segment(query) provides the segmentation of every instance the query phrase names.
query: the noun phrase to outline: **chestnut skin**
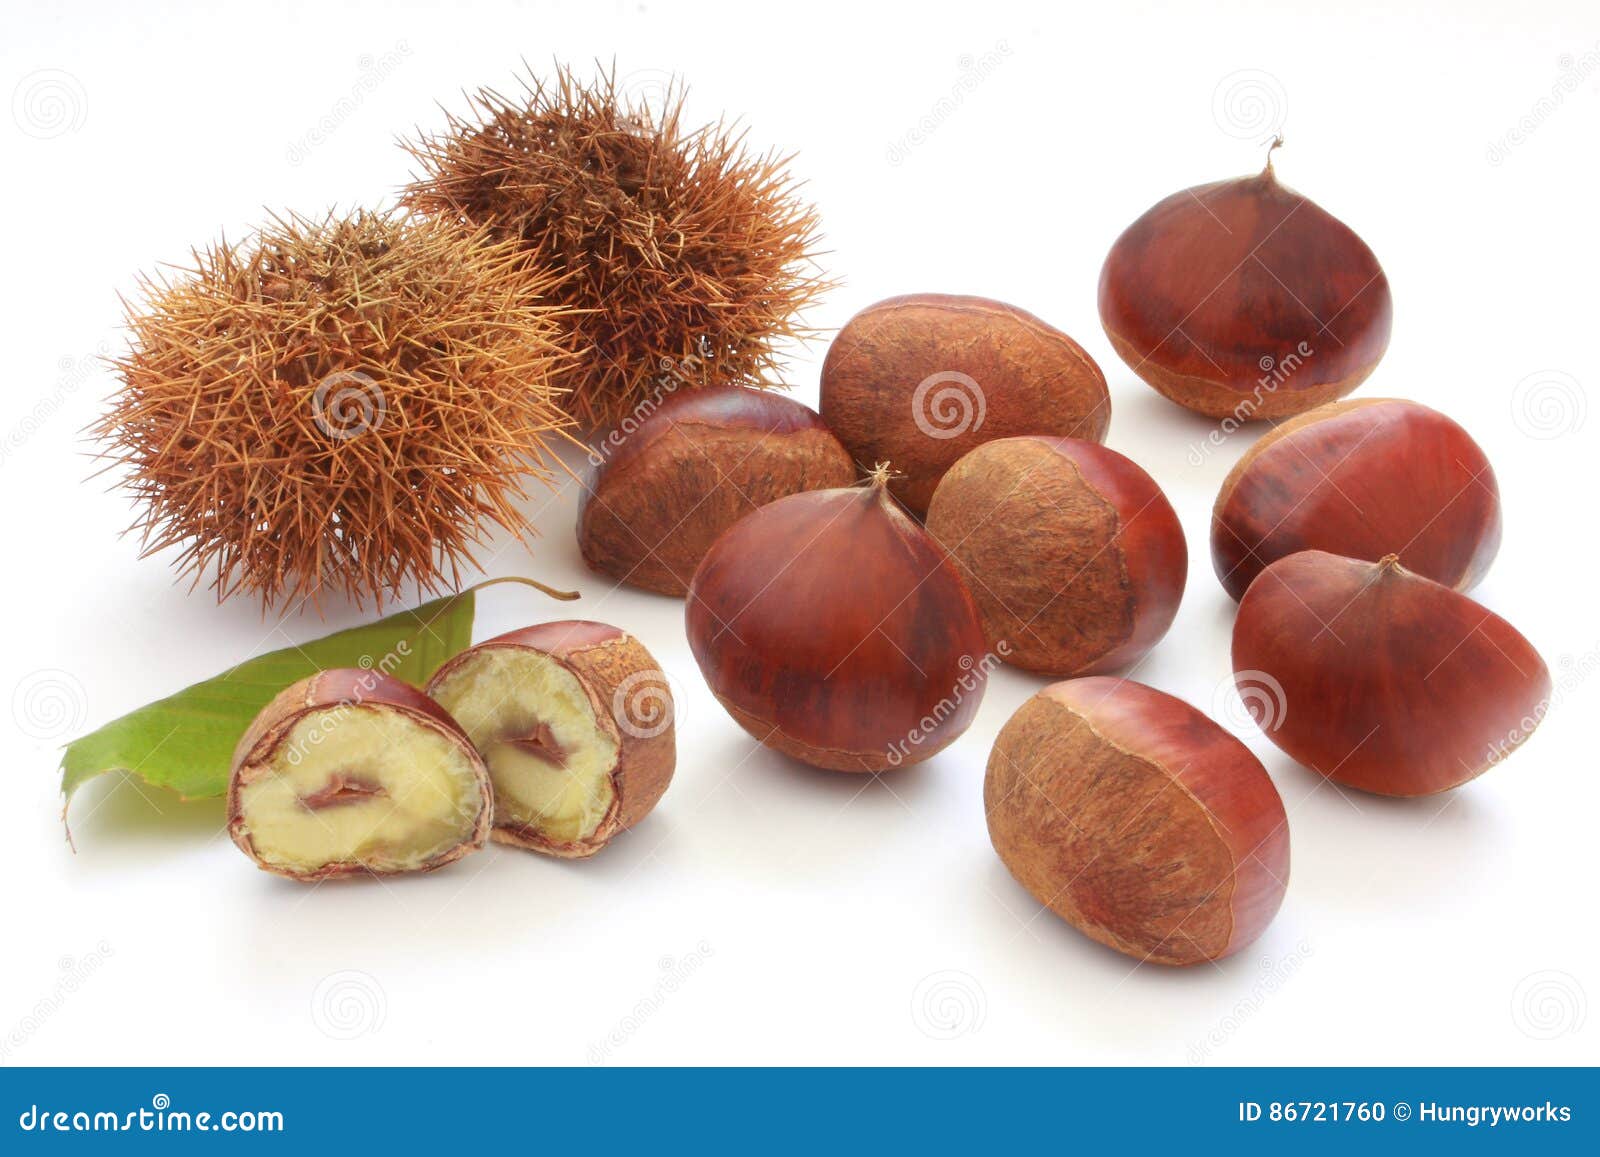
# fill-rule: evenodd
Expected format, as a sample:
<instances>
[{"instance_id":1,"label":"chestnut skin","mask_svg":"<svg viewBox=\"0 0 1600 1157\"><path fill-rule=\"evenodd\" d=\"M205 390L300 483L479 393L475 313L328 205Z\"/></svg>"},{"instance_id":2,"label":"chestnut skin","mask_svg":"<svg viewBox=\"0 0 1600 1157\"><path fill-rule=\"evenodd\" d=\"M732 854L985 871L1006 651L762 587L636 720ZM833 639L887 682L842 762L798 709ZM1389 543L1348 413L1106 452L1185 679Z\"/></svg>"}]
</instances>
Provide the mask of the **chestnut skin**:
<instances>
[{"instance_id":1,"label":"chestnut skin","mask_svg":"<svg viewBox=\"0 0 1600 1157\"><path fill-rule=\"evenodd\" d=\"M1101 442L1110 424L1110 402L1104 375L1089 354L1069 336L1015 306L982 297L920 294L889 298L865 308L848 321L830 345L821 374L820 414L859 463L893 462L898 475L890 481L891 492L919 517L924 516L940 478L961 456L986 440L1026 433L1054 434Z\"/></svg>"},{"instance_id":2,"label":"chestnut skin","mask_svg":"<svg viewBox=\"0 0 1600 1157\"><path fill-rule=\"evenodd\" d=\"M1107 672L1136 661L1164 636L1175 617L1187 578L1187 549L1178 516L1154 480L1133 461L1100 444L1069 438L1026 436L989 441L968 453L945 474L930 506L926 526L958 562L978 604L987 642L1011 663L1027 670L1060 676Z\"/></svg>"},{"instance_id":3,"label":"chestnut skin","mask_svg":"<svg viewBox=\"0 0 1600 1157\"><path fill-rule=\"evenodd\" d=\"M1183 700L1128 680L1092 677L1051 684L1025 703L1002 728L988 763L983 792L991 841L1010 872L1036 899L1087 936L1142 961L1187 966L1228 956L1257 939L1276 914L1285 893L1289 870L1289 830L1283 802L1261 763L1241 742Z\"/></svg>"},{"instance_id":4,"label":"chestnut skin","mask_svg":"<svg viewBox=\"0 0 1600 1157\"><path fill-rule=\"evenodd\" d=\"M867 486L804 493L777 500L744 518L713 544L696 573L687 600L686 626L691 649L712 691L737 722L763 744L817 767L849 772L876 772L925 760L955 740L975 719L988 669L977 609L963 580L937 543L889 496L881 469Z\"/></svg>"},{"instance_id":5,"label":"chestnut skin","mask_svg":"<svg viewBox=\"0 0 1600 1157\"><path fill-rule=\"evenodd\" d=\"M378 876L438 869L483 846L487 839L493 810L488 773L472 744L455 720L423 692L379 670L330 669L305 677L279 692L258 714L234 748L227 797L227 830L234 843L264 870L306 883L356 876ZM325 729L288 753L291 768L310 763L341 729L347 736L359 724L343 725L353 711L355 720L388 713L444 740L473 774L472 788L461 801L439 800L440 808L459 817L461 831L457 842L426 859L404 866L383 864L378 858L325 858L318 864L297 865L270 857L258 844L246 798L254 785L283 771L278 761L297 726L310 717L338 713ZM318 800L303 796L296 807L311 813L324 807L369 806L382 794L381 767L330 766ZM397 753L395 767L407 761Z\"/></svg>"},{"instance_id":6,"label":"chestnut skin","mask_svg":"<svg viewBox=\"0 0 1600 1157\"><path fill-rule=\"evenodd\" d=\"M1526 740L1546 711L1552 686L1548 668L1532 645L1509 624L1466 596L1405 569L1393 555L1374 563L1308 550L1274 562L1255 579L1240 604L1231 643L1233 667L1241 690L1267 687L1282 700L1266 713L1265 734L1295 760L1339 783L1377 794L1407 797L1441 793L1475 778Z\"/></svg>"},{"instance_id":7,"label":"chestnut skin","mask_svg":"<svg viewBox=\"0 0 1600 1157\"><path fill-rule=\"evenodd\" d=\"M1484 452L1463 428L1444 415L1418 403L1397 399L1358 399L1329 404L1286 421L1259 439L1231 470L1216 499L1211 526L1211 551L1215 571L1228 593L1237 601L1265 566L1298 551L1313 549L1374 562L1393 552L1408 569L1457 590L1467 590L1483 578L1501 541L1501 506L1496 478Z\"/></svg>"},{"instance_id":8,"label":"chestnut skin","mask_svg":"<svg viewBox=\"0 0 1600 1157\"><path fill-rule=\"evenodd\" d=\"M1099 309L1103 327L1117 353L1145 382L1176 403L1211 417L1256 420L1294 415L1350 393L1372 372L1389 344L1393 303L1386 277L1371 249L1347 225L1276 180L1269 153L1268 165L1260 175L1198 186L1178 192L1154 205L1119 236L1104 262L1099 283Z\"/></svg>"},{"instance_id":9,"label":"chestnut skin","mask_svg":"<svg viewBox=\"0 0 1600 1157\"><path fill-rule=\"evenodd\" d=\"M679 390L628 432L613 432L592 455L601 459L580 501L577 534L583 559L589 568L635 587L682 597L703 554L723 531L755 508L795 492L847 486L859 476L850 455L813 410L782 394L740 386Z\"/></svg>"}]
</instances>

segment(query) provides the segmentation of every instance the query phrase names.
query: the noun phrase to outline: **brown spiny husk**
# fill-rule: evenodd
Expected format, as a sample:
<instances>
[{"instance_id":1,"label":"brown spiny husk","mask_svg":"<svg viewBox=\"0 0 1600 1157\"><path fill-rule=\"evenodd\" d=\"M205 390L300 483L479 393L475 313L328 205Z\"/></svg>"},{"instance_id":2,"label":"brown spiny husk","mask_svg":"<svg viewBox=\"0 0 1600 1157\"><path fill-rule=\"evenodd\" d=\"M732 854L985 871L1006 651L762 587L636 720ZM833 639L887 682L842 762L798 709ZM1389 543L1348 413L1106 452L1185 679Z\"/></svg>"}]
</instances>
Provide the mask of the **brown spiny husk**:
<instances>
[{"instance_id":1,"label":"brown spiny husk","mask_svg":"<svg viewBox=\"0 0 1600 1157\"><path fill-rule=\"evenodd\" d=\"M516 504L524 471L550 484L557 464L549 443L570 423L560 408L557 310L544 304L514 248L453 223L388 213L274 218L243 244L221 243L193 253L193 266L140 280L141 299L126 306L131 349L113 362L124 384L93 431L143 506L133 528L143 535L146 554L179 545L178 567L198 580L212 573L219 600L242 592L270 605L282 599L340 593L360 603L413 583L424 591L453 587L492 522L520 536L531 528Z\"/></svg>"},{"instance_id":2,"label":"brown spiny husk","mask_svg":"<svg viewBox=\"0 0 1600 1157\"><path fill-rule=\"evenodd\" d=\"M742 132L721 123L690 130L682 124L683 92L672 89L655 108L628 100L608 73L587 84L560 67L552 82L529 78L515 97L484 88L469 96L466 116L448 115L446 131L404 144L422 168L403 195L418 210L489 226L495 236L519 241L535 276L548 270L562 277L555 297L576 311L565 316L568 347L580 357L565 406L585 426L598 430L616 423L663 388L719 384L776 385L780 362L773 343L807 335L796 315L827 286L814 270L819 221L787 170L788 157L749 154Z\"/></svg>"}]
</instances>

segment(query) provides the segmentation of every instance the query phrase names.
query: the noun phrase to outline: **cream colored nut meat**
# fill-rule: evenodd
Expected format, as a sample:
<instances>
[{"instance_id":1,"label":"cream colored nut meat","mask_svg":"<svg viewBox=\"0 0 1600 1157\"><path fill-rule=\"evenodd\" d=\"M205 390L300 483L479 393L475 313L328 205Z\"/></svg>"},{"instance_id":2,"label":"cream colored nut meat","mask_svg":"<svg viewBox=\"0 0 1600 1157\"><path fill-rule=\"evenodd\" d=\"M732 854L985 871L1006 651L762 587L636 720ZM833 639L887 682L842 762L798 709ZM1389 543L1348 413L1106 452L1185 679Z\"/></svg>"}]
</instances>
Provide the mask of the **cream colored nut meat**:
<instances>
[{"instance_id":1,"label":"cream colored nut meat","mask_svg":"<svg viewBox=\"0 0 1600 1157\"><path fill-rule=\"evenodd\" d=\"M447 662L429 682L428 692L456 718L483 756L493 783L495 802L492 839L566 858L590 856L652 809L669 784L675 761L672 696L661 669L640 642L617 628L589 621L561 621L525 628L482 643Z\"/></svg>"},{"instance_id":2,"label":"cream colored nut meat","mask_svg":"<svg viewBox=\"0 0 1600 1157\"><path fill-rule=\"evenodd\" d=\"M228 796L229 832L236 844L267 870L306 882L359 874L380 875L437 868L484 844L491 814L487 770L467 737L446 713L414 687L375 671L331 670L304 679L283 691L261 712L236 749Z\"/></svg>"}]
</instances>

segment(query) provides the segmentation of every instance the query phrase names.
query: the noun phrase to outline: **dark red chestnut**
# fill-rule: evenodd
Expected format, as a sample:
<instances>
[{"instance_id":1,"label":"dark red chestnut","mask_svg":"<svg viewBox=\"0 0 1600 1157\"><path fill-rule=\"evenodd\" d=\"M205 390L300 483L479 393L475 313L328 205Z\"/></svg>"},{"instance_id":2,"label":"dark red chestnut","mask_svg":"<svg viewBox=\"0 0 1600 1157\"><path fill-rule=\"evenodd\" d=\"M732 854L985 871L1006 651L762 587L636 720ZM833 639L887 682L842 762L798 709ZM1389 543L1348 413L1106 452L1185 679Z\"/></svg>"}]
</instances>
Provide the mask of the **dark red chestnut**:
<instances>
[{"instance_id":1,"label":"dark red chestnut","mask_svg":"<svg viewBox=\"0 0 1600 1157\"><path fill-rule=\"evenodd\" d=\"M886 470L879 468L867 486L807 492L780 499L741 519L712 546L693 578L686 608L690 647L712 691L737 722L762 743L819 768L873 772L925 760L957 738L975 717L989 667L976 607L960 575L933 538L888 495Z\"/></svg>"},{"instance_id":2,"label":"dark red chestnut","mask_svg":"<svg viewBox=\"0 0 1600 1157\"><path fill-rule=\"evenodd\" d=\"M634 426L617 429L595 447L596 473L580 504L577 532L582 556L590 568L631 585L681 597L701 558L720 534L745 514L775 499L806 490L847 486L859 476L850 456L814 411L781 394L737 386L680 390Z\"/></svg>"},{"instance_id":3,"label":"dark red chestnut","mask_svg":"<svg viewBox=\"0 0 1600 1157\"><path fill-rule=\"evenodd\" d=\"M1184 966L1227 956L1258 938L1282 904L1289 872L1289 832L1283 803L1267 773L1249 749L1191 705L1138 683L1107 678L1084 678L1050 685L1024 704L1001 731L988 764L984 792L990 839L1009 871L1035 898L1089 937L1142 961Z\"/></svg>"},{"instance_id":4,"label":"dark red chestnut","mask_svg":"<svg viewBox=\"0 0 1600 1157\"><path fill-rule=\"evenodd\" d=\"M1501 531L1500 501L1495 476L1483 451L1458 424L1438 412L1414 402L1392 399L1359 399L1330 404L1284 422L1255 443L1228 475L1215 502L1211 532L1212 561L1226 591L1237 600L1267 564L1308 548L1374 562L1393 552L1409 570L1459 590L1469 589L1483 576L1498 549Z\"/></svg>"},{"instance_id":5,"label":"dark red chestnut","mask_svg":"<svg viewBox=\"0 0 1600 1157\"><path fill-rule=\"evenodd\" d=\"M1178 404L1210 416L1252 420L1294 415L1350 393L1369 375L1384 353L1390 336L1392 305L1387 278L1372 251L1347 225L1277 180L1270 160L1260 175L1185 189L1156 204L1122 233L1110 250L1100 277L1099 306L1103 326L1116 351L1143 380Z\"/></svg>"},{"instance_id":6,"label":"dark red chestnut","mask_svg":"<svg viewBox=\"0 0 1600 1157\"><path fill-rule=\"evenodd\" d=\"M920 294L887 299L862 310L842 328L831 345L822 370L820 408L822 416L859 463L894 462L890 491L918 516L924 515L941 476L961 456L987 440L1029 433L1063 435L1098 442L1104 438L1110 419L1109 395L1101 369L1077 342L1033 315L1006 303L978 297Z\"/></svg>"},{"instance_id":7,"label":"dark red chestnut","mask_svg":"<svg viewBox=\"0 0 1600 1157\"><path fill-rule=\"evenodd\" d=\"M943 476L929 509L926 528L951 551L976 599L988 644L1010 662L1025 669L1063 676L1115 670L1140 658L1168 631L1178 608L1187 576L1187 551L1179 518L1154 480L1129 458L1099 444L1067 438L1025 436L990 441L966 454Z\"/></svg>"},{"instance_id":8,"label":"dark red chestnut","mask_svg":"<svg viewBox=\"0 0 1600 1157\"><path fill-rule=\"evenodd\" d=\"M1444 791L1473 779L1520 745L1543 718L1551 689L1548 668L1530 643L1506 622L1463 594L1404 569L1392 555L1374 563L1308 550L1274 562L1256 578L1240 603L1233 636L1233 666L1240 688L1258 695L1265 684L1278 699L1263 723L1267 736L1297 761L1342 784L1387 796L1420 796Z\"/></svg>"}]
</instances>

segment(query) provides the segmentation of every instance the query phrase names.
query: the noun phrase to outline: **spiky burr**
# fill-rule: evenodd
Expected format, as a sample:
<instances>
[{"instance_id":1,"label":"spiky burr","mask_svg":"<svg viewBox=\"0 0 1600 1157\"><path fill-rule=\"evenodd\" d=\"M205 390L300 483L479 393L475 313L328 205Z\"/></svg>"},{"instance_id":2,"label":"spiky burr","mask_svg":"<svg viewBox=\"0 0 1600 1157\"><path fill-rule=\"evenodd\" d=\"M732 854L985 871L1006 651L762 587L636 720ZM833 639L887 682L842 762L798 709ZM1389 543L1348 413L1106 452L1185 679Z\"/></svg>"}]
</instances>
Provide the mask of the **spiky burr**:
<instances>
[{"instance_id":1,"label":"spiky burr","mask_svg":"<svg viewBox=\"0 0 1600 1157\"><path fill-rule=\"evenodd\" d=\"M146 554L181 546L175 565L198 583L209 577L220 599L244 593L269 605L300 596L320 605L329 594L378 603L403 587L454 588L493 525L520 537L531 529L519 506L525 475L551 484L557 462L551 446L570 423L558 404L562 363L556 310L545 303L514 247L450 222L391 212L275 217L242 244L219 243L193 252L191 265L141 278L135 300L125 303L130 349L112 361L123 385L91 432L141 507L135 523Z\"/></svg>"},{"instance_id":2,"label":"spiky burr","mask_svg":"<svg viewBox=\"0 0 1600 1157\"><path fill-rule=\"evenodd\" d=\"M484 89L469 95L466 115L447 114L445 131L403 143L422 169L402 194L406 203L422 212L481 225L521 246L532 276L558 275L555 298L573 310L564 317L568 348L579 357L565 406L587 428L614 426L649 399L684 385L779 385L782 340L809 334L796 317L828 284L817 270L818 220L781 155L751 155L741 131L722 123L689 129L683 122L683 90L675 87L652 107L620 93L613 72L584 83L569 68L558 68L551 82L528 76L515 96Z\"/></svg>"}]
</instances>

